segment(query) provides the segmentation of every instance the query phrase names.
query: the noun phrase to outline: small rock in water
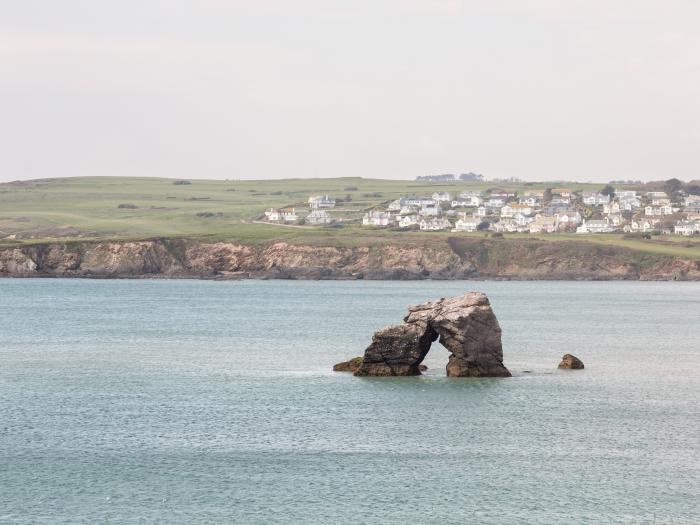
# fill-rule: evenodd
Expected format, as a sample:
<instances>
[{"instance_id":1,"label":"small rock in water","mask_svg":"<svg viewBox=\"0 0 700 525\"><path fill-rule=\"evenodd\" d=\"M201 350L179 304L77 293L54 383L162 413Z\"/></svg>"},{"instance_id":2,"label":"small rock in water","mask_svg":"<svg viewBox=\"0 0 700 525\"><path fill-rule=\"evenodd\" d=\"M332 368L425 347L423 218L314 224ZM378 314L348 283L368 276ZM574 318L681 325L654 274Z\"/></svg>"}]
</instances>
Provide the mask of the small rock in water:
<instances>
[{"instance_id":1,"label":"small rock in water","mask_svg":"<svg viewBox=\"0 0 700 525\"><path fill-rule=\"evenodd\" d=\"M584 369L584 364L580 359L573 355L569 354L564 354L562 360L558 366L559 369Z\"/></svg>"}]
</instances>

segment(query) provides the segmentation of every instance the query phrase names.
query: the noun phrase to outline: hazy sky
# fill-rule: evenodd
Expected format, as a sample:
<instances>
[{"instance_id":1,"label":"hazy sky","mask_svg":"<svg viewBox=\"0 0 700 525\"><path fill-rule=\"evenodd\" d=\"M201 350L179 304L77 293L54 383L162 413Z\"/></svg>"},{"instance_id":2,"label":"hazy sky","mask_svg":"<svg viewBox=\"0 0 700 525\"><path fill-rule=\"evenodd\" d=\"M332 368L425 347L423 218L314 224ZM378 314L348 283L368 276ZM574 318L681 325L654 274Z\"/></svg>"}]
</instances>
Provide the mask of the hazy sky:
<instances>
[{"instance_id":1,"label":"hazy sky","mask_svg":"<svg viewBox=\"0 0 700 525\"><path fill-rule=\"evenodd\" d=\"M700 178L700 1L694 0L141 0L0 0L0 180L79 175L121 175L214 178L264 178L340 176L412 178L418 175L475 171L493 177L582 180Z\"/></svg>"}]
</instances>

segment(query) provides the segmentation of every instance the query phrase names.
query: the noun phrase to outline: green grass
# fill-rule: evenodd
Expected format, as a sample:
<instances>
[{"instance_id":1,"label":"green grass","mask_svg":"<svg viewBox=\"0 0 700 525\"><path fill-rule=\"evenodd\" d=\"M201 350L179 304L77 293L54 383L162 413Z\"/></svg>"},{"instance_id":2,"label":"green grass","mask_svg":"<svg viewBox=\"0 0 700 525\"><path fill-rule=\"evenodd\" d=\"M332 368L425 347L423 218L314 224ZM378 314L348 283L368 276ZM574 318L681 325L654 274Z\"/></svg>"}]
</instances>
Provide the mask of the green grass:
<instances>
[{"instance_id":1,"label":"green grass","mask_svg":"<svg viewBox=\"0 0 700 525\"><path fill-rule=\"evenodd\" d=\"M191 180L189 185L174 185L172 178L84 177L39 180L0 184L0 246L61 240L84 240L103 239L128 240L164 237L257 243L277 241L351 246L393 243L444 247L447 237L457 235L444 233L401 232L363 228L353 223L340 228L298 227L255 223L269 207L295 206L305 211L309 194L324 193L343 199L350 195L351 201L339 205L332 213L340 218L359 219L366 210L405 195L429 195L436 191L458 192L467 189L485 189L497 187L521 192L525 189L563 186L578 190L601 189L602 184L551 183L496 185L492 183L440 183L352 178L316 179L293 179L258 181ZM531 236L516 234L503 238L538 238L553 242L572 240L620 246L655 254L700 259L700 243L672 237L661 240L624 239L622 235L553 235ZM137 209L119 209L118 204L134 204ZM202 211L217 214L213 217L197 217ZM480 233L458 235L484 237Z\"/></svg>"}]
</instances>

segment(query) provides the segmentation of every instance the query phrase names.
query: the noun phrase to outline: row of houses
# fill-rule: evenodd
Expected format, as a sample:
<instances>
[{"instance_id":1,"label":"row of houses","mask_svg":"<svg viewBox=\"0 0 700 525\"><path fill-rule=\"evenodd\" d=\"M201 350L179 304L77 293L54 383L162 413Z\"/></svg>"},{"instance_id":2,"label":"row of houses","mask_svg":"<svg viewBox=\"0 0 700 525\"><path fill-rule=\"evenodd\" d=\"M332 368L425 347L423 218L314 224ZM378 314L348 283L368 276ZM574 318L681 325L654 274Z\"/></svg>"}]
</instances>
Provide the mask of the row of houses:
<instances>
[{"instance_id":1,"label":"row of houses","mask_svg":"<svg viewBox=\"0 0 700 525\"><path fill-rule=\"evenodd\" d=\"M492 190L486 193L476 190L466 190L454 196L449 192L436 192L429 196L405 196L390 202L385 209L372 209L362 216L362 226L381 228L419 229L425 231L467 231L488 230L496 232L547 233L574 231L578 233L651 232L674 233L680 235L696 235L700 226L700 195L688 195L681 201L675 202L664 192L654 191L641 194L633 190L616 190L612 192L583 192L579 194L568 188L552 188L547 190L527 189L520 194L506 190ZM310 225L328 225L334 222L327 210L334 208L336 201L328 195L311 195L308 200L310 212L302 216L294 208L272 209L265 212L266 221L279 223L305 222ZM672 229L668 225L668 216L676 221Z\"/></svg>"},{"instance_id":2,"label":"row of houses","mask_svg":"<svg viewBox=\"0 0 700 525\"><path fill-rule=\"evenodd\" d=\"M310 213L301 216L294 207L277 209L272 207L264 213L265 217L268 222L279 223L296 223L302 220L306 223L312 225L326 225L334 223L334 218L326 211L334 208L336 204L335 200L327 195L311 195L308 199L308 206Z\"/></svg>"},{"instance_id":3,"label":"row of houses","mask_svg":"<svg viewBox=\"0 0 700 525\"><path fill-rule=\"evenodd\" d=\"M672 234L671 228L661 228L660 224L665 217L680 215L672 232L681 235L695 234L695 221L700 219L700 195L687 195L683 201L674 203L665 192L647 192L642 195L633 190L616 190L612 192L583 192L579 195L568 188L553 188L548 190L526 190L521 194L504 190L494 190L485 195L479 191L471 190L462 192L454 198L449 192L435 192L429 197L411 196L399 198L389 204L385 210L375 209L366 213L362 222L365 226L379 227L418 228L428 231L450 230L463 231L489 230L499 232L553 233L561 231L574 231L580 233L645 232L659 231Z\"/></svg>"},{"instance_id":4,"label":"row of houses","mask_svg":"<svg viewBox=\"0 0 700 525\"><path fill-rule=\"evenodd\" d=\"M334 220L327 211L318 209L313 210L304 216L299 215L294 208L289 208L277 209L271 208L265 212L265 217L268 222L281 223L294 223L299 222L302 218L307 224L316 225L327 225L333 223Z\"/></svg>"}]
</instances>

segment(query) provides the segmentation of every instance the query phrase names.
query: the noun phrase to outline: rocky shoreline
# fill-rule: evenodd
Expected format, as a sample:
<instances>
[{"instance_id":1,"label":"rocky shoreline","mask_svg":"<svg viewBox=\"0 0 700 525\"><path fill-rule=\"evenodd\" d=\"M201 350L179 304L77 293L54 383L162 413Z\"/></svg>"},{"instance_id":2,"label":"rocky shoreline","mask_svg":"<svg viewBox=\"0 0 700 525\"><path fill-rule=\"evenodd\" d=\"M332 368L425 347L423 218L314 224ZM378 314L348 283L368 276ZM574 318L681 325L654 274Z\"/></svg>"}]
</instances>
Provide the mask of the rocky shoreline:
<instances>
[{"instance_id":1,"label":"rocky shoreline","mask_svg":"<svg viewBox=\"0 0 700 525\"><path fill-rule=\"evenodd\" d=\"M181 239L154 239L138 241L71 241L0 247L0 277L150 278L243 279L327 279L410 280L433 279L448 280L467 279L522 280L681 280L700 281L700 261L647 253L614 246L605 246L586 242L454 237L441 244L417 245L322 246L281 242L262 244L247 244L232 242L209 242Z\"/></svg>"}]
</instances>

